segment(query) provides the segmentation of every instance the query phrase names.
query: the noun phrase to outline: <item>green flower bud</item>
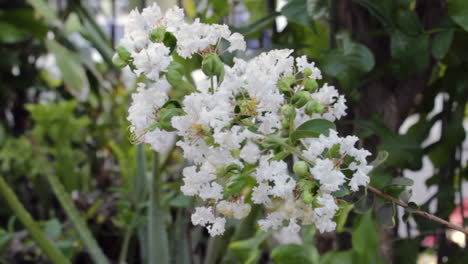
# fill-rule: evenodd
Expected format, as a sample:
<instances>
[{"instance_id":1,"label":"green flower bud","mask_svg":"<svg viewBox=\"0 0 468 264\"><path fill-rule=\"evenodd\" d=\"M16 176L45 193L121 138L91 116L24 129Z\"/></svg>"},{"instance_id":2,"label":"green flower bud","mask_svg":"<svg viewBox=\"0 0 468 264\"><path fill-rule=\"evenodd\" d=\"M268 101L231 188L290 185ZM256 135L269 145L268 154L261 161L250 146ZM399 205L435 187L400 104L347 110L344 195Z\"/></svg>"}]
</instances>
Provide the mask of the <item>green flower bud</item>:
<instances>
[{"instance_id":1,"label":"green flower bud","mask_svg":"<svg viewBox=\"0 0 468 264\"><path fill-rule=\"evenodd\" d=\"M304 203L308 204L312 204L313 203L315 199L313 195L309 192L305 191L301 193L301 199L302 199Z\"/></svg>"},{"instance_id":2,"label":"green flower bud","mask_svg":"<svg viewBox=\"0 0 468 264\"><path fill-rule=\"evenodd\" d=\"M312 100L308 102L305 107L305 112L307 115L311 115L314 113L322 113L324 109L323 105L319 102L315 100Z\"/></svg>"},{"instance_id":3,"label":"green flower bud","mask_svg":"<svg viewBox=\"0 0 468 264\"><path fill-rule=\"evenodd\" d=\"M218 76L218 77L224 74L224 65L218 55L214 53L206 54L202 62L202 70L204 74L210 77L214 76Z\"/></svg>"},{"instance_id":4,"label":"green flower bud","mask_svg":"<svg viewBox=\"0 0 468 264\"><path fill-rule=\"evenodd\" d=\"M175 61L173 61L168 67L168 69L165 75L167 80L172 86L177 87L183 80L184 73L184 69L183 65Z\"/></svg>"},{"instance_id":5,"label":"green flower bud","mask_svg":"<svg viewBox=\"0 0 468 264\"><path fill-rule=\"evenodd\" d=\"M309 173L309 167L307 163L303 161L297 161L293 166L293 170L296 175L300 177L306 177Z\"/></svg>"},{"instance_id":6,"label":"green flower bud","mask_svg":"<svg viewBox=\"0 0 468 264\"><path fill-rule=\"evenodd\" d=\"M281 108L281 112L285 117L289 119L290 118L295 118L296 114L296 110L294 106L286 104Z\"/></svg>"},{"instance_id":7,"label":"green flower bud","mask_svg":"<svg viewBox=\"0 0 468 264\"><path fill-rule=\"evenodd\" d=\"M296 80L294 76L285 76L278 81L277 85L282 92L286 92L290 91L291 87L291 85L295 83Z\"/></svg>"},{"instance_id":8,"label":"green flower bud","mask_svg":"<svg viewBox=\"0 0 468 264\"><path fill-rule=\"evenodd\" d=\"M121 68L122 68L128 65L128 62L125 61L121 59L119 55L117 53L113 55L112 62L117 66Z\"/></svg>"},{"instance_id":9,"label":"green flower bud","mask_svg":"<svg viewBox=\"0 0 468 264\"><path fill-rule=\"evenodd\" d=\"M299 108L303 107L310 99L310 93L306 91L300 91L293 95L291 99L293 104L297 106Z\"/></svg>"},{"instance_id":10,"label":"green flower bud","mask_svg":"<svg viewBox=\"0 0 468 264\"><path fill-rule=\"evenodd\" d=\"M164 27L158 27L152 30L151 30L149 39L154 43L157 42L163 42L165 38L166 30Z\"/></svg>"},{"instance_id":11,"label":"green flower bud","mask_svg":"<svg viewBox=\"0 0 468 264\"><path fill-rule=\"evenodd\" d=\"M231 151L231 154L234 158L238 158L240 155L240 150L239 149L235 149Z\"/></svg>"},{"instance_id":12,"label":"green flower bud","mask_svg":"<svg viewBox=\"0 0 468 264\"><path fill-rule=\"evenodd\" d=\"M129 51L124 47L120 45L116 47L116 51L118 55L123 61L127 62L131 59L131 55Z\"/></svg>"},{"instance_id":13,"label":"green flower bud","mask_svg":"<svg viewBox=\"0 0 468 264\"><path fill-rule=\"evenodd\" d=\"M311 92L315 92L317 90L318 86L318 84L316 80L314 79L307 79L304 84L304 88L308 91Z\"/></svg>"},{"instance_id":14,"label":"green flower bud","mask_svg":"<svg viewBox=\"0 0 468 264\"><path fill-rule=\"evenodd\" d=\"M309 68L305 68L303 71L304 76L308 77L308 76L312 75L312 70Z\"/></svg>"}]
</instances>

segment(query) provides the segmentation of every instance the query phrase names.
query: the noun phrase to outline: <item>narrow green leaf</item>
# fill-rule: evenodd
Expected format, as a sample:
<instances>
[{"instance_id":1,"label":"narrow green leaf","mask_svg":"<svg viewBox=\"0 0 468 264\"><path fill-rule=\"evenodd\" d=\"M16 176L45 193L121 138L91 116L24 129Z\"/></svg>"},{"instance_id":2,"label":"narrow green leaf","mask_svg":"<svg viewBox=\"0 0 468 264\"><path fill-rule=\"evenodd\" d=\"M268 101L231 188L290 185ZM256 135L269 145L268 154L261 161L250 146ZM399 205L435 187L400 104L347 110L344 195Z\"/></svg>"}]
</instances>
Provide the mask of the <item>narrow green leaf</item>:
<instances>
[{"instance_id":1,"label":"narrow green leaf","mask_svg":"<svg viewBox=\"0 0 468 264\"><path fill-rule=\"evenodd\" d=\"M59 21L56 15L56 13L49 5L46 1L42 0L28 0L27 2L32 6L33 6L35 10L43 16L46 23L53 25Z\"/></svg>"},{"instance_id":2,"label":"narrow green leaf","mask_svg":"<svg viewBox=\"0 0 468 264\"><path fill-rule=\"evenodd\" d=\"M67 90L78 99L82 101L86 100L88 96L90 87L89 86L88 78L82 65L80 62L80 58L60 44L54 40L48 39L46 41L46 45L50 52L54 53L56 57L57 64L63 76L64 81L66 85Z\"/></svg>"},{"instance_id":3,"label":"narrow green leaf","mask_svg":"<svg viewBox=\"0 0 468 264\"><path fill-rule=\"evenodd\" d=\"M314 119L305 122L298 127L291 135L291 140L295 141L301 138L310 137L317 137L322 134L328 136L329 134L330 129L336 130L336 127L334 123L327 120L321 119Z\"/></svg>"},{"instance_id":4,"label":"narrow green leaf","mask_svg":"<svg viewBox=\"0 0 468 264\"><path fill-rule=\"evenodd\" d=\"M453 20L466 31L468 31L468 1L464 0L447 0L447 5L448 13Z\"/></svg>"},{"instance_id":5,"label":"narrow green leaf","mask_svg":"<svg viewBox=\"0 0 468 264\"><path fill-rule=\"evenodd\" d=\"M159 155L157 152L153 152L153 171L149 186L149 193L148 224L148 239L149 259L149 263L154 264L160 263L163 264L170 264L169 253L169 249L166 226L165 217L167 214L162 206L162 185L163 183L162 176L159 165Z\"/></svg>"}]
</instances>

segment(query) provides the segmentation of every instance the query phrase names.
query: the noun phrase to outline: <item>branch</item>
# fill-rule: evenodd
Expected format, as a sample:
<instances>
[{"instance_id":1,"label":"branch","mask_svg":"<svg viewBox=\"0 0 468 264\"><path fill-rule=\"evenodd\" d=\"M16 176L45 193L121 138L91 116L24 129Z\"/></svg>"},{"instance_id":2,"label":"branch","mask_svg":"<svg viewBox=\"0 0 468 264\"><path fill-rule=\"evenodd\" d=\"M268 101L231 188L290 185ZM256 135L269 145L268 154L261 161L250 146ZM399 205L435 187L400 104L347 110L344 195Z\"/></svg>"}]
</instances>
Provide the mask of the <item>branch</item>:
<instances>
[{"instance_id":1,"label":"branch","mask_svg":"<svg viewBox=\"0 0 468 264\"><path fill-rule=\"evenodd\" d=\"M468 230L461 226L456 225L436 216L424 211L420 210L416 210L414 213L428 219L439 223L444 225L449 228L459 231L465 234L466 235L468 235ZM394 197L389 195L378 189L368 184L367 188L374 193L379 196L387 200L389 200L400 206L404 208L409 208L408 204Z\"/></svg>"}]
</instances>

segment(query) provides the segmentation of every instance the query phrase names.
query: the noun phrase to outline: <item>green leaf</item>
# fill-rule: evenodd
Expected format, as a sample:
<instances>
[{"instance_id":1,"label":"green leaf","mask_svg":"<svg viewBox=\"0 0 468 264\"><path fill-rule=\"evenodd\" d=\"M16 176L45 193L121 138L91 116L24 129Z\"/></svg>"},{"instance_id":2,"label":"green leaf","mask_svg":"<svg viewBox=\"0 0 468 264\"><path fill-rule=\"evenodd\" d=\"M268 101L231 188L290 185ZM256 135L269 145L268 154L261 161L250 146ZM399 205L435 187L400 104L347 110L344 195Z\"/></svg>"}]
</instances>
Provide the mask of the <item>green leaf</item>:
<instances>
[{"instance_id":1,"label":"green leaf","mask_svg":"<svg viewBox=\"0 0 468 264\"><path fill-rule=\"evenodd\" d=\"M290 21L309 27L313 27L313 21L308 12L308 7L307 0L290 0L281 10L282 15L283 15Z\"/></svg>"},{"instance_id":2,"label":"green leaf","mask_svg":"<svg viewBox=\"0 0 468 264\"><path fill-rule=\"evenodd\" d=\"M50 238L55 239L61 234L62 225L61 224L58 220L54 218L46 222L44 226L44 231Z\"/></svg>"},{"instance_id":3,"label":"green leaf","mask_svg":"<svg viewBox=\"0 0 468 264\"><path fill-rule=\"evenodd\" d=\"M396 31L391 34L391 53L393 60L394 58L393 72L397 73L399 78L405 78L411 75L422 71L429 66L429 50L428 37L426 34L422 34L415 36L411 36L406 34L401 31Z\"/></svg>"},{"instance_id":4,"label":"green leaf","mask_svg":"<svg viewBox=\"0 0 468 264\"><path fill-rule=\"evenodd\" d=\"M380 225L384 228L393 228L395 225L395 209L393 203L386 203L376 209L376 213L377 219Z\"/></svg>"},{"instance_id":5,"label":"green leaf","mask_svg":"<svg viewBox=\"0 0 468 264\"><path fill-rule=\"evenodd\" d=\"M357 202L354 203L354 211L361 214L364 213L365 213L371 209L374 203L375 199L374 193L372 192L367 192L367 194L366 194L360 198Z\"/></svg>"},{"instance_id":6,"label":"green leaf","mask_svg":"<svg viewBox=\"0 0 468 264\"><path fill-rule=\"evenodd\" d=\"M311 257L308 251L304 246L295 244L284 244L286 245L281 245L275 248L271 253L271 257L276 264L308 264L306 263L312 264Z\"/></svg>"},{"instance_id":7,"label":"green leaf","mask_svg":"<svg viewBox=\"0 0 468 264\"><path fill-rule=\"evenodd\" d=\"M305 122L298 127L291 135L291 140L295 141L301 138L310 137L317 137L322 134L328 136L329 134L330 129L336 130L336 127L334 123L327 120L321 119L314 119Z\"/></svg>"},{"instance_id":8,"label":"green leaf","mask_svg":"<svg viewBox=\"0 0 468 264\"><path fill-rule=\"evenodd\" d=\"M0 43L4 43L9 44L19 42L25 40L28 36L28 34L24 31L19 29L13 25L6 23L0 22Z\"/></svg>"},{"instance_id":9,"label":"green leaf","mask_svg":"<svg viewBox=\"0 0 468 264\"><path fill-rule=\"evenodd\" d=\"M358 254L362 256L366 256L370 254L375 254L379 242L379 238L375 228L374 222L373 222L371 213L367 213L362 216L355 227L354 231L352 233L352 244L354 251Z\"/></svg>"},{"instance_id":10,"label":"green leaf","mask_svg":"<svg viewBox=\"0 0 468 264\"><path fill-rule=\"evenodd\" d=\"M338 232L343 232L344 230L345 225L347 221L349 214L354 207L354 205L346 202L344 201L338 200L339 202L338 204L340 209L339 210L334 218L335 221L337 225L336 230Z\"/></svg>"},{"instance_id":11,"label":"green leaf","mask_svg":"<svg viewBox=\"0 0 468 264\"><path fill-rule=\"evenodd\" d=\"M378 167L386 161L389 155L390 154L386 151L379 151L377 156L369 165L373 167L373 169L374 169Z\"/></svg>"},{"instance_id":12,"label":"green leaf","mask_svg":"<svg viewBox=\"0 0 468 264\"><path fill-rule=\"evenodd\" d=\"M398 185L407 186L411 186L415 183L414 182L412 179L404 177L395 177L397 178L393 178L388 185Z\"/></svg>"},{"instance_id":13,"label":"green leaf","mask_svg":"<svg viewBox=\"0 0 468 264\"><path fill-rule=\"evenodd\" d=\"M447 30L438 33L435 35L432 41L432 45L431 49L433 57L439 60L443 59L447 53L451 45L453 38L454 34L454 30Z\"/></svg>"},{"instance_id":14,"label":"green leaf","mask_svg":"<svg viewBox=\"0 0 468 264\"><path fill-rule=\"evenodd\" d=\"M250 263L256 263L251 260L258 258L260 253L258 248L263 241L270 235L266 232L258 232L255 236L249 239L236 241L230 243L229 247L236 256L243 262L249 260Z\"/></svg>"},{"instance_id":15,"label":"green leaf","mask_svg":"<svg viewBox=\"0 0 468 264\"><path fill-rule=\"evenodd\" d=\"M466 31L468 31L468 1L464 0L447 0L447 7L449 16L460 26Z\"/></svg>"},{"instance_id":16,"label":"green leaf","mask_svg":"<svg viewBox=\"0 0 468 264\"><path fill-rule=\"evenodd\" d=\"M352 264L353 262L353 251L349 250L345 251L330 251L326 252L322 257L321 255L320 264Z\"/></svg>"},{"instance_id":17,"label":"green leaf","mask_svg":"<svg viewBox=\"0 0 468 264\"><path fill-rule=\"evenodd\" d=\"M54 24L59 21L56 15L56 13L49 5L46 1L42 0L28 0L27 2L32 6L33 6L36 11L43 16L46 23L50 24Z\"/></svg>"},{"instance_id":18,"label":"green leaf","mask_svg":"<svg viewBox=\"0 0 468 264\"><path fill-rule=\"evenodd\" d=\"M410 189L403 191L400 195L400 200L401 200L406 203L408 203L411 198L412 194L412 189Z\"/></svg>"},{"instance_id":19,"label":"green leaf","mask_svg":"<svg viewBox=\"0 0 468 264\"><path fill-rule=\"evenodd\" d=\"M69 50L54 40L48 39L46 41L46 45L50 52L54 53L56 57L57 64L63 76L66 88L69 92L80 100L83 101L87 99L90 90L88 79L84 69L80 62L80 58L73 53Z\"/></svg>"},{"instance_id":20,"label":"green leaf","mask_svg":"<svg viewBox=\"0 0 468 264\"><path fill-rule=\"evenodd\" d=\"M411 10L403 10L403 11L399 13L397 19L397 23L400 29L401 30L407 34L412 35L417 35L423 32L424 28L420 22L419 18L415 11Z\"/></svg>"},{"instance_id":21,"label":"green leaf","mask_svg":"<svg viewBox=\"0 0 468 264\"><path fill-rule=\"evenodd\" d=\"M338 78L342 85L348 88L352 87L357 84L362 74L370 71L374 68L375 62L373 54L369 48L362 44L352 41L351 38L347 32L342 32L337 35L338 45L340 46L336 49L330 50L322 54L321 59L321 66L323 71L332 76Z\"/></svg>"},{"instance_id":22,"label":"green leaf","mask_svg":"<svg viewBox=\"0 0 468 264\"><path fill-rule=\"evenodd\" d=\"M356 2L366 8L374 17L380 21L385 28L391 28L395 25L393 25L392 8L393 0L354 0L354 2Z\"/></svg>"}]
</instances>

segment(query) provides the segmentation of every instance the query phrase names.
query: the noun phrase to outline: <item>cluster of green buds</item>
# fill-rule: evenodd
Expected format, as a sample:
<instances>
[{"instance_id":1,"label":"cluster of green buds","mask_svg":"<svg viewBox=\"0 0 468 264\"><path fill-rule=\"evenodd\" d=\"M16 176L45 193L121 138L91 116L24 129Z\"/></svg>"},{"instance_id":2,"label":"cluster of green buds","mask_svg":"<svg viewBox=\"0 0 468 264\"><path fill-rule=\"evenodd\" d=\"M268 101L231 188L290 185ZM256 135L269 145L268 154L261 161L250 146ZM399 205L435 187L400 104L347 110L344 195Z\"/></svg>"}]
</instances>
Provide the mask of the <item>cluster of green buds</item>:
<instances>
[{"instance_id":1,"label":"cluster of green buds","mask_svg":"<svg viewBox=\"0 0 468 264\"><path fill-rule=\"evenodd\" d=\"M315 113L323 113L325 109L324 108L323 104L316 100L311 97L311 94L317 91L318 87L318 82L314 79L309 77L312 73L311 68L306 68L302 74L297 74L297 76L288 75L280 79L277 85L281 92L283 92L286 96L290 96L290 100L291 104L298 108L304 107L304 110L307 115L311 115Z\"/></svg>"},{"instance_id":2,"label":"cluster of green buds","mask_svg":"<svg viewBox=\"0 0 468 264\"><path fill-rule=\"evenodd\" d=\"M166 28L163 26L159 26L151 31L150 34L149 39L154 43L158 43L156 42L163 43L167 48L168 46L170 50L172 54L172 52L175 48L177 44L177 40L173 33L166 31Z\"/></svg>"}]
</instances>

